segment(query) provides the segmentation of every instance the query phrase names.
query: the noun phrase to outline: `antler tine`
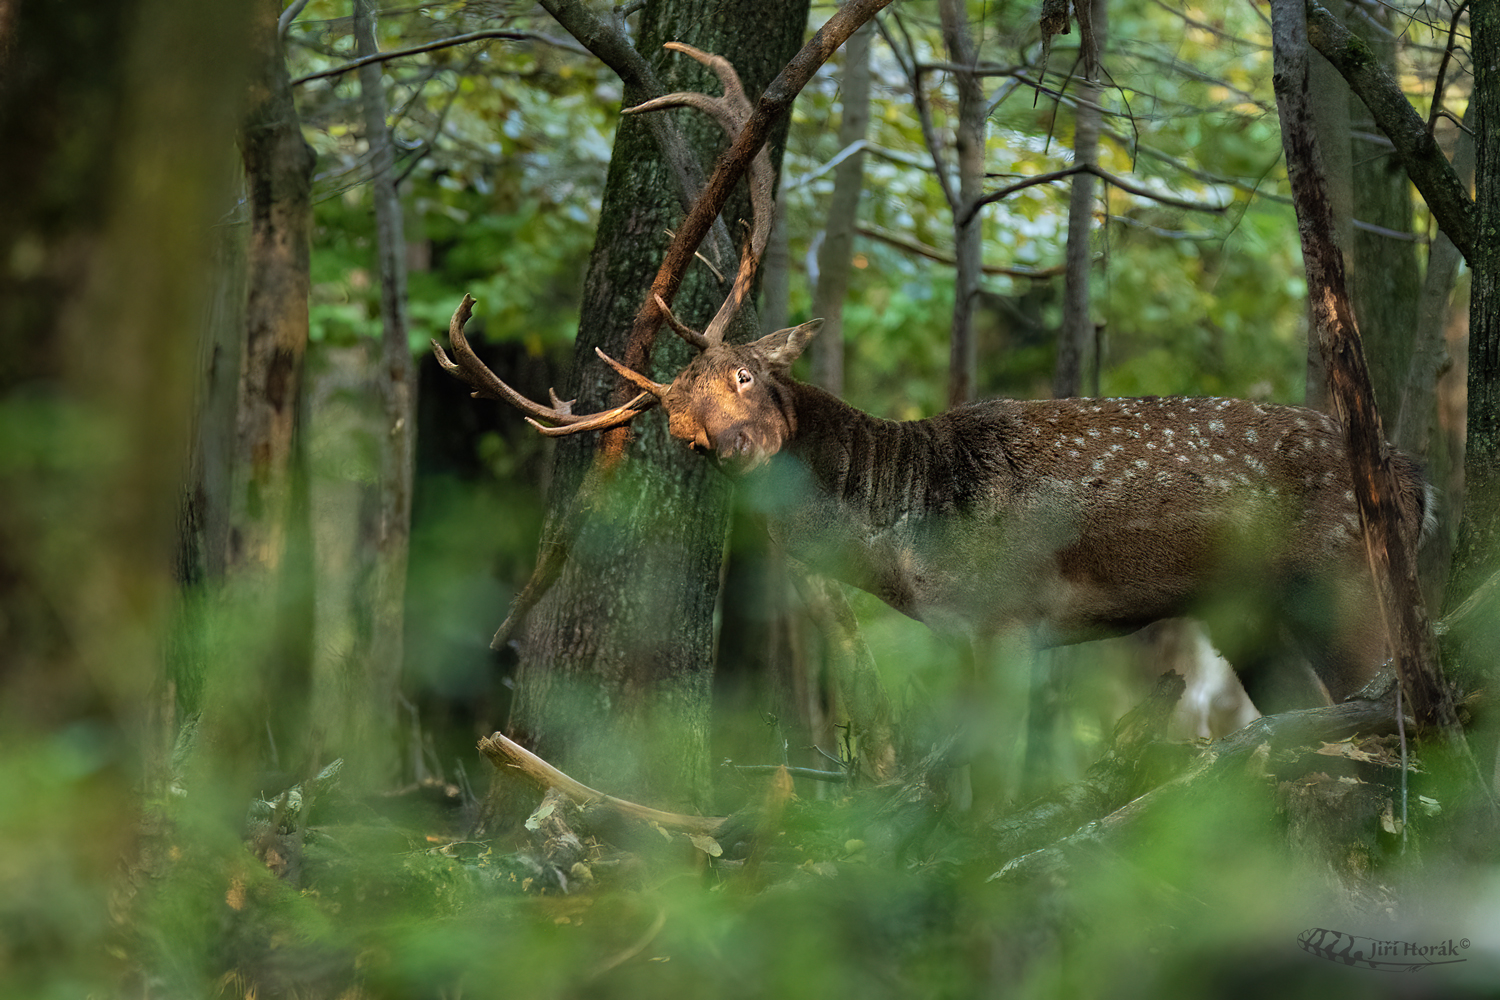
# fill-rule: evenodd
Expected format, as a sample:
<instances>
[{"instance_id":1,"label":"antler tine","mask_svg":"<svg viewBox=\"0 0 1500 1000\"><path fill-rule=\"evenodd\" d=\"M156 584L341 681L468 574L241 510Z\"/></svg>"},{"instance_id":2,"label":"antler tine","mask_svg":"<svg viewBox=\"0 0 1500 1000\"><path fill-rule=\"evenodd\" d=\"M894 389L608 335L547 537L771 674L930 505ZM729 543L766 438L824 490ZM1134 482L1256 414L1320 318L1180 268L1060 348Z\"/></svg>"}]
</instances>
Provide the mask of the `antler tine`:
<instances>
[{"instance_id":1,"label":"antler tine","mask_svg":"<svg viewBox=\"0 0 1500 1000\"><path fill-rule=\"evenodd\" d=\"M752 160L749 170L753 222L750 236L742 249L740 265L730 294L704 332L700 334L685 327L678 322L658 295L657 300L673 330L700 350L722 342L729 326L748 294L769 238L774 214L773 196L774 176L767 150L763 147ZM679 92L662 96L628 109L623 113L638 113L681 106L691 107L710 114L733 141L751 116L752 108L734 67L728 60L679 42L667 42L664 47L685 54L707 66L720 78L725 94L719 98L693 92Z\"/></svg>"},{"instance_id":2,"label":"antler tine","mask_svg":"<svg viewBox=\"0 0 1500 1000\"><path fill-rule=\"evenodd\" d=\"M718 76L725 91L725 98L743 107L747 117L751 110L749 102L736 71L728 59L699 49L686 43L671 41L663 44L666 49L680 52L687 55L706 66Z\"/></svg>"},{"instance_id":3,"label":"antler tine","mask_svg":"<svg viewBox=\"0 0 1500 1000\"><path fill-rule=\"evenodd\" d=\"M556 426L548 426L529 416L524 419L545 436L559 437L586 431L608 429L626 424L640 413L654 406L659 402L659 398L649 392L643 391L621 406L589 415L568 415L569 422Z\"/></svg>"},{"instance_id":4,"label":"antler tine","mask_svg":"<svg viewBox=\"0 0 1500 1000\"><path fill-rule=\"evenodd\" d=\"M658 97L626 109L622 109L622 113L633 114L682 106L692 107L711 115L732 139L741 130L753 111L736 71L728 60L679 42L668 42L662 47L686 54L708 67L719 77L724 90L724 96L717 98L698 92L676 92Z\"/></svg>"},{"instance_id":5,"label":"antler tine","mask_svg":"<svg viewBox=\"0 0 1500 1000\"><path fill-rule=\"evenodd\" d=\"M643 395L648 395L661 399L670 388L670 385L654 382L647 377L616 361L597 346L594 352L620 375L643 391Z\"/></svg>"},{"instance_id":6,"label":"antler tine","mask_svg":"<svg viewBox=\"0 0 1500 1000\"><path fill-rule=\"evenodd\" d=\"M669 327L690 345L701 351L706 350L711 344L703 334L687 326L679 321L661 295L657 293L653 296L658 307L662 312Z\"/></svg>"},{"instance_id":7,"label":"antler tine","mask_svg":"<svg viewBox=\"0 0 1500 1000\"><path fill-rule=\"evenodd\" d=\"M752 161L749 170L753 220L751 232L742 251L740 265L730 294L704 332L704 339L712 343L721 343L733 319L738 313L749 292L769 239L774 218L774 203L772 194L774 178L767 151L764 147Z\"/></svg>"},{"instance_id":8,"label":"antler tine","mask_svg":"<svg viewBox=\"0 0 1500 1000\"><path fill-rule=\"evenodd\" d=\"M557 436L622 425L657 403L667 388L633 372L629 373L630 380L644 391L622 406L592 414L574 414L571 410L572 402L559 400L555 392L549 389L549 395L554 405L550 408L534 402L512 389L479 359L468 342L463 328L471 316L475 300L466 293L450 322L449 336L456 362L452 360L436 340L430 341L439 364L447 371L471 386L473 396L496 399L510 404L523 412L528 422L548 436Z\"/></svg>"},{"instance_id":9,"label":"antler tine","mask_svg":"<svg viewBox=\"0 0 1500 1000\"><path fill-rule=\"evenodd\" d=\"M467 383L471 388L475 397L485 397L507 402L530 415L542 419L552 419L559 411L536 404L507 385L478 358L466 338L463 327L471 317L476 300L466 294L450 320L449 337L457 362L451 359L435 339L431 343L438 362L447 372Z\"/></svg>"}]
</instances>

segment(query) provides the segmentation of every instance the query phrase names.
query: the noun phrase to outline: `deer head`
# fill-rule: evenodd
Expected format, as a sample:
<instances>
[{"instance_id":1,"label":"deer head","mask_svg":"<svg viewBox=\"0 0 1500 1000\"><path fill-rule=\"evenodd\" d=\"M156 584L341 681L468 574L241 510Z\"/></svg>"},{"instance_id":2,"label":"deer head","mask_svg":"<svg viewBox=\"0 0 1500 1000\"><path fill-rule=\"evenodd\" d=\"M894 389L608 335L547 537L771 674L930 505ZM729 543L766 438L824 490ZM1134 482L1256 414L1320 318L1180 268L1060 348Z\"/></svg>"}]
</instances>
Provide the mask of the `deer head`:
<instances>
[{"instance_id":1,"label":"deer head","mask_svg":"<svg viewBox=\"0 0 1500 1000\"><path fill-rule=\"evenodd\" d=\"M449 324L453 360L436 340L431 343L441 366L471 386L473 395L505 401L524 412L528 421L545 435L557 436L622 426L658 403L667 410L670 433L701 452L715 455L727 466L740 472L765 463L796 432L795 419L783 387L788 370L822 322L818 320L771 334L745 346L724 343L725 334L748 294L770 233L773 217L772 192L774 177L765 148L753 159L749 172L754 220L730 294L703 333L679 323L660 294L654 300L667 324L701 354L668 385L656 382L595 349L600 358L641 392L622 406L592 414L573 414L573 401L563 401L550 391L551 406L535 403L509 387L474 354L463 332L475 301L466 294ZM709 113L733 139L752 111L730 62L675 41L666 45L707 65L721 78L725 96L715 99L699 93L673 93L625 110L627 114L687 106Z\"/></svg>"},{"instance_id":2,"label":"deer head","mask_svg":"<svg viewBox=\"0 0 1500 1000\"><path fill-rule=\"evenodd\" d=\"M669 417L669 432L701 453L716 455L723 464L737 471L746 471L767 462L796 432L796 415L784 383L790 367L822 323L819 319L796 327L781 330L744 345L717 344L706 349L677 376L660 399Z\"/></svg>"}]
</instances>

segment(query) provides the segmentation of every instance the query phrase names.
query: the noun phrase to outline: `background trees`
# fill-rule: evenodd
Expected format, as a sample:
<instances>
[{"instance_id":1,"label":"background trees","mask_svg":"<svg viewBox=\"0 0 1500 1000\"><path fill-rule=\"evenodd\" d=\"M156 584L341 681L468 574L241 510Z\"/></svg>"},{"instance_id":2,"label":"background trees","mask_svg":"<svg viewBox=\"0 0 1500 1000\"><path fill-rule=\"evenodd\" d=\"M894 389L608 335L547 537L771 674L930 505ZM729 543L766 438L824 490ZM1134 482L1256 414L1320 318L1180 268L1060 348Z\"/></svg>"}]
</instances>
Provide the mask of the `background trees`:
<instances>
[{"instance_id":1,"label":"background trees","mask_svg":"<svg viewBox=\"0 0 1500 1000\"><path fill-rule=\"evenodd\" d=\"M491 365L538 398L551 383L593 408L615 389L588 351L623 337L682 201L656 165L646 125L619 121L636 93L588 52L610 42L520 6L467 1L378 11L372 34L385 59L350 67L370 43L364 14L336 0L232 5L214 19L166 0L100 5L86 18L24 0L1 6L0 298L4 312L0 597L4 610L5 843L12 858L54 844L26 873L7 873L3 969L63 993L52 960L101 976L103 882L123 847L138 799L186 791L191 808L141 862L148 870L207 830L170 885L139 913L129 952L190 993L254 951L254 925L227 947L213 928L237 926L234 886L285 905L301 935L328 934L327 913L230 858L247 798L274 795L343 754L361 791L462 774L476 735L513 723L611 791L646 785L707 809L706 699L716 636L766 637L764 618L733 628L739 604L715 600L728 515L723 484L649 422L574 540L560 581L508 648L488 653L487 639L532 569L537 538L557 538L586 467L588 442L547 445L509 413L466 399L422 354L466 290L481 301L474 326ZM1204 393L1298 401L1306 386L1304 289L1270 86L1269 32L1260 8L1112 3L1100 72L1085 71L1078 27L1043 44L1032 4L898 3L870 29L868 126L845 129L857 66L837 56L798 100L780 157L788 320L807 318L814 294L839 280L844 393L856 405L897 419L935 412L950 398L951 327L967 321L975 366L957 395L1048 394L1065 310L1082 352L1082 376L1107 394ZM1351 197L1352 256L1362 325L1383 329L1377 388L1388 426L1431 427L1433 469L1458 456L1461 371L1434 390L1442 346L1462 357L1464 269L1439 265L1437 228L1368 126L1354 126L1352 194L1380 194L1380 213ZM916 911L956 886L882 875L778 912L718 910L666 925L685 985L709 976L714 953L798 991L833 988L821 967L959 982L974 954L1010 961L995 942L1010 910L984 891L961 897L962 931L903 966L880 914ZM1482 44L1494 45L1493 3L1466 16L1422 6L1337 11L1380 47L1445 153L1465 134L1494 135ZM668 37L731 53L748 81L768 80L802 36L801 10L653 2L608 14L667 88L702 85L696 65L658 51ZM1466 597L1492 570L1491 346L1485 332L1469 372L1471 525L1450 599ZM461 948L395 934L396 907L338 941L364 953L376 993L420 980L424 957L459 968ZM517 916L518 936L475 968L551 984L610 937L548 938ZM925 632L855 595L865 634L891 689L905 694L935 657ZM1212 833L1245 818L1228 808L1195 814L1172 845L1196 864L1241 866L1221 891L1254 900L1278 857L1208 850ZM776 634L787 683L817 702L817 632L793 621ZM830 254L834 189L863 160L852 249ZM1078 194L1079 235L1066 236L1076 160L1091 113L1099 116L1094 194ZM366 558L398 524L403 463L413 462L411 558ZM1402 358L1410 278L1425 266L1425 361ZM1231 933L1193 910L1174 924L1192 966ZM175 764L161 735L201 712L201 742ZM1478 232L1493 213L1493 149L1478 149ZM696 265L677 312L696 323L714 281ZM1088 760L1103 725L1080 711L1066 734ZM407 359L422 359L416 411L398 402ZM1101 948L1101 968L1146 940L1125 933ZM721 140L685 113L680 123L702 151ZM615 926L646 930L655 919L625 903ZM302 857L274 836L256 847L267 861ZM1492 326L1492 285L1481 285L1476 333ZM174 584L186 586L169 631L160 625ZM681 360L665 340L655 355L658 377ZM63 887L36 908L33 875ZM409 269L404 333L394 274ZM1153 875L1172 870L1166 851L1141 860ZM234 123L239 123L242 174L231 177ZM1269 917L1240 936L1283 932ZM370 872L338 884L368 894ZM1396 397L1437 399L1407 413ZM811 927L850 928L837 942Z\"/></svg>"}]
</instances>

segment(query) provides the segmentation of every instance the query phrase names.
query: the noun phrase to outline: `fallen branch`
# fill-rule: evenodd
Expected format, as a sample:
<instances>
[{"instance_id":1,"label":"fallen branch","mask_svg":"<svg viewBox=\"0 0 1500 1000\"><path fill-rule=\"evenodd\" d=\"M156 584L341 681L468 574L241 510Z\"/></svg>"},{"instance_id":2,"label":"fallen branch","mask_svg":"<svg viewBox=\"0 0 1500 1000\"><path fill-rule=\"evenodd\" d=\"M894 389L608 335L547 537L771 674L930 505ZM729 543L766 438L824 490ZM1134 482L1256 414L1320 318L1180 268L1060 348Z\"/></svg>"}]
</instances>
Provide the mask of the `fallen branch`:
<instances>
[{"instance_id":1,"label":"fallen branch","mask_svg":"<svg viewBox=\"0 0 1500 1000\"><path fill-rule=\"evenodd\" d=\"M698 834L712 834L722 826L728 817L705 817L664 811L608 795L584 785L497 731L478 742L478 749L498 768L513 767L543 789L556 789L579 806L602 807L625 817L655 824L667 829Z\"/></svg>"},{"instance_id":2,"label":"fallen branch","mask_svg":"<svg viewBox=\"0 0 1500 1000\"><path fill-rule=\"evenodd\" d=\"M1161 676L1146 700L1129 711L1116 725L1109 745L1081 779L1051 792L1016 813L1006 816L992 824L998 838L992 848L999 857L1013 857L1032 851L1069 834L1096 819L1116 811L1145 790L1176 774L1178 769L1191 763L1191 747L1186 744L1163 745L1160 737L1187 684L1177 671L1168 671ZM1177 752L1175 767L1152 750L1165 746Z\"/></svg>"},{"instance_id":3,"label":"fallen branch","mask_svg":"<svg viewBox=\"0 0 1500 1000\"><path fill-rule=\"evenodd\" d=\"M1287 712L1259 718L1244 728L1212 742L1182 766L1179 775L1134 798L1100 818L1072 817L1084 820L1072 833L1034 850L1013 857L1004 849L996 853L1000 867L990 879L1020 885L1069 867L1071 857L1090 856L1096 851L1114 851L1153 817L1171 809L1204 788L1259 768L1271 771L1286 754L1345 740L1354 735L1389 735L1396 731L1395 702L1396 685L1390 684L1383 693L1371 698L1356 698L1334 706ZM1002 836L1002 847L1011 847Z\"/></svg>"}]
</instances>

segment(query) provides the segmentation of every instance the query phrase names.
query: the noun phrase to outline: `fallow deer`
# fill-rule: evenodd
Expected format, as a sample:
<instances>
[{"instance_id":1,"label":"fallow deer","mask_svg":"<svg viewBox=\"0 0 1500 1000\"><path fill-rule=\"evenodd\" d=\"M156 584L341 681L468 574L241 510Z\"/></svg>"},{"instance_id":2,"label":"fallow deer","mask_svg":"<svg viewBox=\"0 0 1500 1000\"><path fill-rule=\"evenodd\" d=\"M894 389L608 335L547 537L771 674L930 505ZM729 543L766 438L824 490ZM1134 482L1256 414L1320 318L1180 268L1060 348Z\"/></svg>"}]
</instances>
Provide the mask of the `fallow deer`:
<instances>
[{"instance_id":1,"label":"fallow deer","mask_svg":"<svg viewBox=\"0 0 1500 1000\"><path fill-rule=\"evenodd\" d=\"M768 206L758 197L755 226L731 297L703 334L686 328L657 300L670 326L701 353L669 384L659 384L597 353L642 392L620 408L578 416L564 403L543 407L516 394L474 356L462 333L474 302L466 296L449 327L457 364L433 342L442 365L482 395L519 405L545 434L619 427L654 405L666 409L671 433L739 478L773 484L768 519L778 542L809 568L862 589L941 632L983 641L1016 629L1030 629L1040 645L1059 645L1123 634L1170 616L1199 616L1263 713L1342 699L1363 685L1385 658L1386 636L1366 561L1340 425L1323 412L1227 398L988 400L908 423L879 419L789 375L791 366L818 328L817 320L738 345L723 337L754 272L769 223ZM713 112L732 136L747 111L727 63L680 46L721 73L727 96L669 95L632 111L686 104ZM1401 512L1412 539L1430 518L1428 490L1415 463L1396 455ZM769 193L769 163L761 158L751 172L756 190Z\"/></svg>"}]
</instances>

